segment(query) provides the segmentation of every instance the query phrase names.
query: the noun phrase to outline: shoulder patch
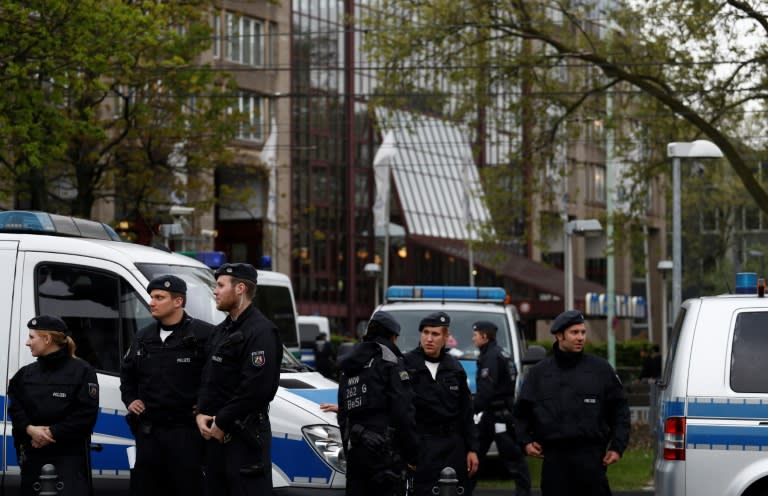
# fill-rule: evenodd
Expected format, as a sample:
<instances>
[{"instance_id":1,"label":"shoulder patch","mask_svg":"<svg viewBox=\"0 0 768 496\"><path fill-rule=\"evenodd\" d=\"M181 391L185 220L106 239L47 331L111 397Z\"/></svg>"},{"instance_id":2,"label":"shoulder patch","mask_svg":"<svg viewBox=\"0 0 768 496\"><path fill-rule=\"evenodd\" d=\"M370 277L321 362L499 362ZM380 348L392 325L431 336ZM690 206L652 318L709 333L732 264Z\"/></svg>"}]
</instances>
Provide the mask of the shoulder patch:
<instances>
[{"instance_id":1,"label":"shoulder patch","mask_svg":"<svg viewBox=\"0 0 768 496\"><path fill-rule=\"evenodd\" d=\"M88 392L89 396L93 399L98 399L99 395L99 388L98 383L88 383Z\"/></svg>"},{"instance_id":2,"label":"shoulder patch","mask_svg":"<svg viewBox=\"0 0 768 496\"><path fill-rule=\"evenodd\" d=\"M260 368L264 366L266 362L265 352L262 350L260 351L256 351L251 353L251 362L254 367Z\"/></svg>"},{"instance_id":3,"label":"shoulder patch","mask_svg":"<svg viewBox=\"0 0 768 496\"><path fill-rule=\"evenodd\" d=\"M487 368L484 368L480 369L480 377L483 378L487 378L490 376L489 369Z\"/></svg>"},{"instance_id":4,"label":"shoulder patch","mask_svg":"<svg viewBox=\"0 0 768 496\"><path fill-rule=\"evenodd\" d=\"M409 381L410 379L410 377L407 371L405 370L401 370L399 373L400 380L403 381Z\"/></svg>"}]
</instances>

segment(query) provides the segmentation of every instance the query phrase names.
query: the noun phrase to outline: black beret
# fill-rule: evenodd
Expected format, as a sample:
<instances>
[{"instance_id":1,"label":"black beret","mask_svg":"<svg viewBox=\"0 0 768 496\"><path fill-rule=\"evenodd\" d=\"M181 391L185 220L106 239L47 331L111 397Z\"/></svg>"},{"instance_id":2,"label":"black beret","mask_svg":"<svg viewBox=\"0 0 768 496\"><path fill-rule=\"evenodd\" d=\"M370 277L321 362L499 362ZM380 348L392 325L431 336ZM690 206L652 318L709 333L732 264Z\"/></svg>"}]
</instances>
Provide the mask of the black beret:
<instances>
[{"instance_id":1,"label":"black beret","mask_svg":"<svg viewBox=\"0 0 768 496\"><path fill-rule=\"evenodd\" d=\"M29 329L45 331L55 331L63 333L68 336L71 336L71 332L68 329L64 321L58 317L46 315L41 315L32 318L27 325Z\"/></svg>"},{"instance_id":2,"label":"black beret","mask_svg":"<svg viewBox=\"0 0 768 496\"><path fill-rule=\"evenodd\" d=\"M369 325L372 323L376 323L382 328L392 334L398 336L400 335L400 324L388 313L384 311L378 311L372 315L369 321Z\"/></svg>"},{"instance_id":3,"label":"black beret","mask_svg":"<svg viewBox=\"0 0 768 496\"><path fill-rule=\"evenodd\" d=\"M166 275L157 277L150 281L146 289L149 294L156 289L163 290L174 293L186 295L187 290L187 286L184 280L176 276L170 275Z\"/></svg>"},{"instance_id":4,"label":"black beret","mask_svg":"<svg viewBox=\"0 0 768 496\"><path fill-rule=\"evenodd\" d=\"M250 281L257 285L257 270L253 265L245 263L227 263L220 266L214 273L215 278L225 275L231 276L235 278Z\"/></svg>"},{"instance_id":5,"label":"black beret","mask_svg":"<svg viewBox=\"0 0 768 496\"><path fill-rule=\"evenodd\" d=\"M485 332L496 332L498 328L496 325L491 322L482 320L484 321L479 321L475 322L472 326L472 331Z\"/></svg>"},{"instance_id":6,"label":"black beret","mask_svg":"<svg viewBox=\"0 0 768 496\"><path fill-rule=\"evenodd\" d=\"M550 331L553 334L563 331L572 325L584 323L585 319L582 313L576 310L569 310L571 311L566 311L557 316L552 323Z\"/></svg>"},{"instance_id":7,"label":"black beret","mask_svg":"<svg viewBox=\"0 0 768 496\"><path fill-rule=\"evenodd\" d=\"M431 327L450 326L450 319L449 315L442 311L438 311L428 315L422 319L419 325L419 333L425 327Z\"/></svg>"}]
</instances>

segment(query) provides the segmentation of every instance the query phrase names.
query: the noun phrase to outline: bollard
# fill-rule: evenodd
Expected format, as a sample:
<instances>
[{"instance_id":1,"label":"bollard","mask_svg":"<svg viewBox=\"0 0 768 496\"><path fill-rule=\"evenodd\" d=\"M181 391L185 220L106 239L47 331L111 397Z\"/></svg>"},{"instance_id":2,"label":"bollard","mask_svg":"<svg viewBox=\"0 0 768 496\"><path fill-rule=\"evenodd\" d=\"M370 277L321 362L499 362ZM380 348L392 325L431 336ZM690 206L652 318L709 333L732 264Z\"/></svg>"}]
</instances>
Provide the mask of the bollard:
<instances>
[{"instance_id":1,"label":"bollard","mask_svg":"<svg viewBox=\"0 0 768 496\"><path fill-rule=\"evenodd\" d=\"M55 466L51 464L45 464L41 469L39 480L41 481L33 483L33 489L38 492L39 496L57 496L63 487L63 482L59 481L59 478Z\"/></svg>"},{"instance_id":2,"label":"bollard","mask_svg":"<svg viewBox=\"0 0 768 496\"><path fill-rule=\"evenodd\" d=\"M445 467L441 472L437 487L432 489L434 494L436 488L437 490L437 496L459 496L457 492L458 478L457 480L455 470L451 467Z\"/></svg>"}]
</instances>

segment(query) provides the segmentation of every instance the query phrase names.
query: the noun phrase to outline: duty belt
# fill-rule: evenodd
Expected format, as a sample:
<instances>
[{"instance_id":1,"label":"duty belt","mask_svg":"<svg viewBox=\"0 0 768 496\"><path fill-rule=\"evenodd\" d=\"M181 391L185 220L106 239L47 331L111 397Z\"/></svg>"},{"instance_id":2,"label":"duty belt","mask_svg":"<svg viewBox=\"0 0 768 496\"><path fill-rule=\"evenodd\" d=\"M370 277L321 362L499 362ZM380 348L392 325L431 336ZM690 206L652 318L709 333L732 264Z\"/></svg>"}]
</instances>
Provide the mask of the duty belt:
<instances>
[{"instance_id":1,"label":"duty belt","mask_svg":"<svg viewBox=\"0 0 768 496\"><path fill-rule=\"evenodd\" d=\"M458 432L458 425L454 422L449 423L439 424L421 424L417 426L417 431L420 433L435 436L446 436Z\"/></svg>"}]
</instances>

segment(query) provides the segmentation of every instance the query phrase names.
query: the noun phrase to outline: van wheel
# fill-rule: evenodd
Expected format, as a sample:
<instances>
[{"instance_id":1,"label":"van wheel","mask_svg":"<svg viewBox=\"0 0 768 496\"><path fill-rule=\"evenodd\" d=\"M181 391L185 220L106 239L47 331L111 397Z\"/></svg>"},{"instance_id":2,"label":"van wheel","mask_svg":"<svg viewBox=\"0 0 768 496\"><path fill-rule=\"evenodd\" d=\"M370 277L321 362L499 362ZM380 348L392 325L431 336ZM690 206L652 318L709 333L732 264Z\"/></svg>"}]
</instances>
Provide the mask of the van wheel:
<instances>
[{"instance_id":1,"label":"van wheel","mask_svg":"<svg viewBox=\"0 0 768 496\"><path fill-rule=\"evenodd\" d=\"M768 479L765 478L758 481L753 484L744 492L742 496L768 496Z\"/></svg>"}]
</instances>

